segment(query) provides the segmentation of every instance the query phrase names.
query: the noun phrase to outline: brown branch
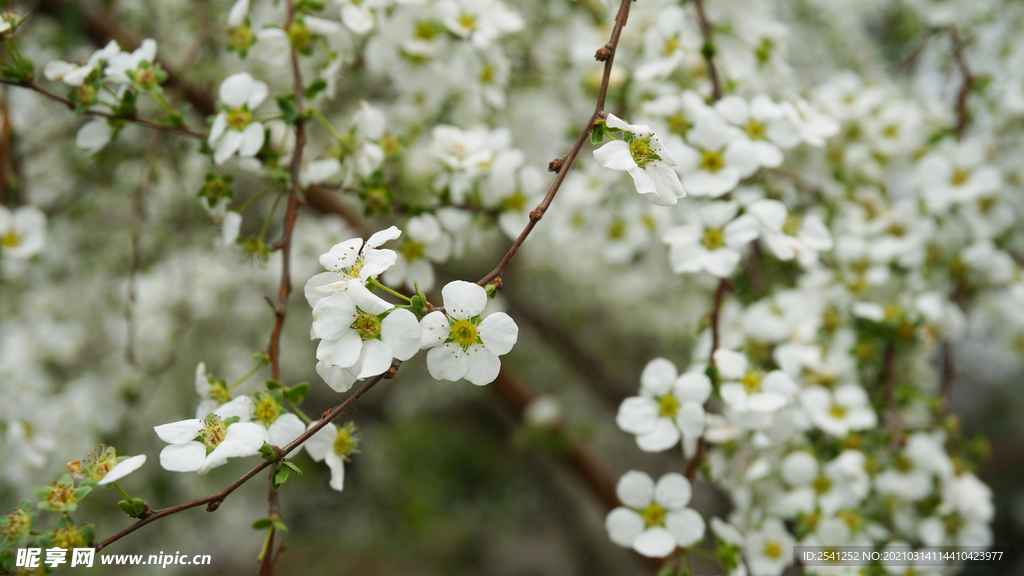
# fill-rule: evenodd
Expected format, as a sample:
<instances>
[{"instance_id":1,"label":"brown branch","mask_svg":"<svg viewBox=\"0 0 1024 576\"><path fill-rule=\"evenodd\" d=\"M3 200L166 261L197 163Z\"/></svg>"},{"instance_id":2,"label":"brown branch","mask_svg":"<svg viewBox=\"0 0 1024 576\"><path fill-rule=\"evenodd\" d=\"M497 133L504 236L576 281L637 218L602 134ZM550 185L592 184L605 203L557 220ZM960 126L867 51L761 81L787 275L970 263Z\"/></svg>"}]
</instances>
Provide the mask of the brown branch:
<instances>
[{"instance_id":1,"label":"brown branch","mask_svg":"<svg viewBox=\"0 0 1024 576\"><path fill-rule=\"evenodd\" d=\"M965 135L969 116L967 107L969 94L974 81L974 77L967 64L963 49L963 42L956 28L951 26L949 32L952 44L954 58L963 78L962 83L957 95L956 106L956 126L955 130L957 139L962 140Z\"/></svg>"},{"instance_id":2,"label":"brown branch","mask_svg":"<svg viewBox=\"0 0 1024 576\"><path fill-rule=\"evenodd\" d=\"M718 349L720 341L720 315L725 291L729 288L730 284L727 279L723 278L719 283L714 296L714 302L712 310L710 314L710 325L712 336L712 341L708 359L708 366L715 367L714 353ZM704 457L705 447L704 432L698 438L696 451L687 466L685 473L686 478L692 482L699 466ZM704 407L707 408L707 401Z\"/></svg>"},{"instance_id":3,"label":"brown branch","mask_svg":"<svg viewBox=\"0 0 1024 576\"><path fill-rule=\"evenodd\" d=\"M97 544L96 549L100 550L133 532L159 519L199 506L206 505L208 513L215 511L231 493L270 465L270 462L263 461L223 490L202 498L156 511L149 516L135 523L118 533ZM390 370L369 380L353 394L335 408L325 413L318 422L289 444L280 450L280 457L282 460L317 432L326 426L341 414L360 398L371 388L383 379L392 377L400 364L399 360L394 362Z\"/></svg>"},{"instance_id":4,"label":"brown branch","mask_svg":"<svg viewBox=\"0 0 1024 576\"><path fill-rule=\"evenodd\" d=\"M269 529L270 533L263 552L263 558L259 573L260 576L272 576L277 554L273 552L276 528L272 523ZM270 479L271 485L268 496L268 517L272 519L280 518L280 513L278 493L273 487L274 468L270 469ZM283 547L283 535L281 544Z\"/></svg>"},{"instance_id":5,"label":"brown branch","mask_svg":"<svg viewBox=\"0 0 1024 576\"><path fill-rule=\"evenodd\" d=\"M2 126L0 126L0 203L3 203L9 183L12 179L14 172L14 164L12 134L10 112L6 91L4 90L2 106L0 109L0 122L2 122Z\"/></svg>"},{"instance_id":6,"label":"brown branch","mask_svg":"<svg viewBox=\"0 0 1024 576\"><path fill-rule=\"evenodd\" d=\"M883 397L887 404L886 423L890 433L890 451L894 452L903 445L905 440L903 434L902 421L895 392L896 384L896 357L894 344L890 341L886 345L883 357L883 367L881 380L883 384Z\"/></svg>"},{"instance_id":7,"label":"brown branch","mask_svg":"<svg viewBox=\"0 0 1024 576\"><path fill-rule=\"evenodd\" d=\"M278 304L275 308L275 325L268 350L272 363L272 377L279 378L279 341L285 317L284 308L291 290L289 269L290 257L290 242L300 195L298 175L301 167L301 152L305 142L304 128L301 120L302 102L302 84L297 55L293 50L292 60L296 105L301 117L296 123L296 144L291 169L292 182L285 217L285 227L282 240L283 260L282 278ZM594 122L602 117L615 50L633 0L622 0L609 43L598 51L598 58L606 61L604 75L595 111L573 148L563 161L559 172L546 197L531 216L531 221L498 266L479 283L483 285L501 276L505 268L532 229L551 203L572 163L593 127ZM156 511L116 534L97 544L95 548L100 550L141 528L162 518L205 504L209 512L215 511L232 492L269 466L271 462L263 461L223 490L209 496ZM402 363L396 360L388 371L371 379L343 402L322 416L318 422L280 451L280 459L284 458L317 432L336 418L381 380L393 377ZM587 474L597 482L596 465L581 452L570 456L581 470L588 470ZM614 495L614 484L608 490L608 481L600 481L600 498L607 503L613 502L609 494ZM43 0L44 5L62 5L61 0ZM288 1L289 23L292 17L292 4Z\"/></svg>"},{"instance_id":8,"label":"brown branch","mask_svg":"<svg viewBox=\"0 0 1024 576\"><path fill-rule=\"evenodd\" d=\"M598 50L595 57L598 61L604 61L605 65L598 97L594 112L568 154L551 165L558 168L557 175L543 200L530 214L530 221L497 266L476 284L483 286L501 277L515 255L549 207L579 152L593 129L595 123L605 115L604 108L607 96L613 62L621 31L627 21L632 0L621 0L609 42Z\"/></svg>"},{"instance_id":9,"label":"brown branch","mask_svg":"<svg viewBox=\"0 0 1024 576\"><path fill-rule=\"evenodd\" d=\"M707 66L709 75L712 85L712 100L716 101L722 98L723 94L720 80L717 68L714 62L715 48L712 38L711 28L704 12L702 0L693 0L696 10L704 43L701 51Z\"/></svg>"},{"instance_id":10,"label":"brown branch","mask_svg":"<svg viewBox=\"0 0 1024 576\"><path fill-rule=\"evenodd\" d=\"M184 124L173 126L138 117L134 113L130 116L122 116L90 108L83 111L84 114L111 119L131 122L157 130L176 132L201 140L205 139L205 135L191 129ZM66 106L70 110L76 110L75 103L48 90L32 82L26 83L0 79L0 83L32 90Z\"/></svg>"}]
</instances>

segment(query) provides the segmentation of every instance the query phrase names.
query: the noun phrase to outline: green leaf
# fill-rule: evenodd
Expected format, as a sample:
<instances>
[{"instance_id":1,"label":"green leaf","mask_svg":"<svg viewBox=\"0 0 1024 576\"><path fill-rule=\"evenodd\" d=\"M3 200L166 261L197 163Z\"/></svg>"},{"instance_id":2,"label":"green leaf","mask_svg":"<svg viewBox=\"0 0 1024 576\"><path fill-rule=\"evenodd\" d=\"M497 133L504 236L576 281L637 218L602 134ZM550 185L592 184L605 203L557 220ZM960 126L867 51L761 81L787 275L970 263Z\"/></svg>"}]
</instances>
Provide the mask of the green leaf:
<instances>
[{"instance_id":1,"label":"green leaf","mask_svg":"<svg viewBox=\"0 0 1024 576\"><path fill-rule=\"evenodd\" d=\"M289 468L293 471L299 474L302 474L302 472L296 465L289 461L284 461L283 465L288 467Z\"/></svg>"},{"instance_id":2,"label":"green leaf","mask_svg":"<svg viewBox=\"0 0 1024 576\"><path fill-rule=\"evenodd\" d=\"M145 510L147 505L145 501L140 498L133 498L133 508L136 516L141 515Z\"/></svg>"},{"instance_id":3,"label":"green leaf","mask_svg":"<svg viewBox=\"0 0 1024 576\"><path fill-rule=\"evenodd\" d=\"M274 528L278 531L287 533L289 531L288 528L284 522L280 520L275 520L273 523Z\"/></svg>"},{"instance_id":4,"label":"green leaf","mask_svg":"<svg viewBox=\"0 0 1024 576\"><path fill-rule=\"evenodd\" d=\"M284 388L283 387L279 381L275 380L268 380L266 383L266 387L268 390L272 390L280 388Z\"/></svg>"},{"instance_id":5,"label":"green leaf","mask_svg":"<svg viewBox=\"0 0 1024 576\"><path fill-rule=\"evenodd\" d=\"M287 390L284 395L287 400L293 404L297 404L301 402L306 394L309 392L310 386L308 382L304 382L295 385L288 389Z\"/></svg>"},{"instance_id":6,"label":"green leaf","mask_svg":"<svg viewBox=\"0 0 1024 576\"><path fill-rule=\"evenodd\" d=\"M604 135L603 124L601 125L595 125L593 129L590 134L590 142L594 145L599 145L603 143L605 134Z\"/></svg>"},{"instance_id":7,"label":"green leaf","mask_svg":"<svg viewBox=\"0 0 1024 576\"><path fill-rule=\"evenodd\" d=\"M270 518L263 518L256 521L252 524L252 528L256 530L261 530L269 528L273 523Z\"/></svg>"},{"instance_id":8,"label":"green leaf","mask_svg":"<svg viewBox=\"0 0 1024 576\"><path fill-rule=\"evenodd\" d=\"M327 82L323 79L318 79L309 86L304 90L304 94L307 99L312 99L320 92L327 88Z\"/></svg>"},{"instance_id":9,"label":"green leaf","mask_svg":"<svg viewBox=\"0 0 1024 576\"><path fill-rule=\"evenodd\" d=\"M278 106L282 113L282 117L281 120L288 124L294 123L297 117L297 110L295 106L293 97L289 96L287 97L282 97L277 99Z\"/></svg>"},{"instance_id":10,"label":"green leaf","mask_svg":"<svg viewBox=\"0 0 1024 576\"><path fill-rule=\"evenodd\" d=\"M289 476L290 469L285 466L281 466L279 470L275 473L274 479L275 489L286 482Z\"/></svg>"}]
</instances>

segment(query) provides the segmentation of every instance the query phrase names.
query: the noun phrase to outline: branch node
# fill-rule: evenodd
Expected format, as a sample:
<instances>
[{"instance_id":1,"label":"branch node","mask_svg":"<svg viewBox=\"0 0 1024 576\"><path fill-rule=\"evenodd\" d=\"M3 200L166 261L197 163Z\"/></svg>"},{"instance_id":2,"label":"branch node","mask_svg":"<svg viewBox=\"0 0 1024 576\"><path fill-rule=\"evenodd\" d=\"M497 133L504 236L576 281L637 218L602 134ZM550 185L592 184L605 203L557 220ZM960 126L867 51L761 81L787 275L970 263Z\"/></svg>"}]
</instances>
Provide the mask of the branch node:
<instances>
[{"instance_id":1,"label":"branch node","mask_svg":"<svg viewBox=\"0 0 1024 576\"><path fill-rule=\"evenodd\" d=\"M540 220L543 216L543 212L539 209L535 209L529 213L529 217L532 222L536 222Z\"/></svg>"},{"instance_id":2,"label":"branch node","mask_svg":"<svg viewBox=\"0 0 1024 576\"><path fill-rule=\"evenodd\" d=\"M558 173L562 167L564 162L562 158L556 158L549 163L548 168L548 172Z\"/></svg>"},{"instance_id":3,"label":"branch node","mask_svg":"<svg viewBox=\"0 0 1024 576\"><path fill-rule=\"evenodd\" d=\"M217 510L222 502L223 501L218 499L212 501L207 504L207 512L213 512Z\"/></svg>"},{"instance_id":4,"label":"branch node","mask_svg":"<svg viewBox=\"0 0 1024 576\"><path fill-rule=\"evenodd\" d=\"M608 44L599 48L595 54L595 59L600 62L605 62L612 56L612 51Z\"/></svg>"},{"instance_id":5,"label":"branch node","mask_svg":"<svg viewBox=\"0 0 1024 576\"><path fill-rule=\"evenodd\" d=\"M496 290L501 290L503 287L503 282L502 278L499 276L493 279L489 284L490 284L494 285Z\"/></svg>"}]
</instances>

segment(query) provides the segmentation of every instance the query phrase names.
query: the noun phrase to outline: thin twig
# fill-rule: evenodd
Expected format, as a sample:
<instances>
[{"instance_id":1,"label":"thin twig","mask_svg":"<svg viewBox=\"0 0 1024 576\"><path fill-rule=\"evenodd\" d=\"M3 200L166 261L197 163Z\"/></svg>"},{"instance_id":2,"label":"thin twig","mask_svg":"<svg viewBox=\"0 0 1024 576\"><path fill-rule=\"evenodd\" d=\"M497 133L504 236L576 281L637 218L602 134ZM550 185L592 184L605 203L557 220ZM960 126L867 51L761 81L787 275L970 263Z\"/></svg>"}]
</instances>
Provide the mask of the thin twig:
<instances>
[{"instance_id":1,"label":"thin twig","mask_svg":"<svg viewBox=\"0 0 1024 576\"><path fill-rule=\"evenodd\" d=\"M159 519L190 509L206 505L208 513L215 511L230 494L269 466L271 462L263 461L223 490L202 498L156 511L149 516L135 523L118 533L97 544L96 549L100 550L133 532ZM396 361L388 372L371 379L343 402L333 409L323 415L322 419L315 424L289 444L280 450L280 458L282 459L295 450L303 443L341 414L360 398L371 388L383 379L392 377L400 362Z\"/></svg>"},{"instance_id":2,"label":"thin twig","mask_svg":"<svg viewBox=\"0 0 1024 576\"><path fill-rule=\"evenodd\" d=\"M704 12L702 0L693 0L696 10L704 43L701 51L704 56L712 86L712 90L713 102L721 99L723 95L720 78L714 61L715 47L712 39L711 28Z\"/></svg>"},{"instance_id":3,"label":"thin twig","mask_svg":"<svg viewBox=\"0 0 1024 576\"><path fill-rule=\"evenodd\" d=\"M974 81L974 77L969 68L964 53L962 40L956 28L951 26L949 32L952 44L954 58L963 78L962 83L957 95L956 106L956 135L958 140L962 140L965 134L969 118L967 106L969 94Z\"/></svg>"},{"instance_id":4,"label":"thin twig","mask_svg":"<svg viewBox=\"0 0 1024 576\"><path fill-rule=\"evenodd\" d=\"M530 221L497 266L476 284L483 286L501 278L506 268L527 238L549 207L577 156L593 129L595 123L605 115L605 106L614 58L622 29L627 21L632 0L621 0L609 42L597 51L595 59L606 62L595 110L568 154L551 165L558 166L557 174L543 200L530 214Z\"/></svg>"},{"instance_id":5,"label":"thin twig","mask_svg":"<svg viewBox=\"0 0 1024 576\"><path fill-rule=\"evenodd\" d=\"M729 281L723 278L719 283L715 293L713 306L710 316L710 325L712 337L712 341L708 359L709 366L715 367L714 355L720 344L720 316L725 292L729 286ZM691 481L693 480L700 463L704 458L705 444L704 434L703 431L697 441L696 451L687 466L685 474L686 478ZM705 410L707 407L707 403L705 403Z\"/></svg>"},{"instance_id":6,"label":"thin twig","mask_svg":"<svg viewBox=\"0 0 1024 576\"><path fill-rule=\"evenodd\" d=\"M205 135L195 131L183 124L175 126L164 124L143 118L141 118L134 114L130 116L122 116L90 108L83 111L84 114L106 118L131 122L157 130L176 132L201 140L205 139ZM70 110L76 110L75 103L48 90L32 82L26 83L0 79L0 83L32 90L45 96L50 99L63 104Z\"/></svg>"},{"instance_id":7,"label":"thin twig","mask_svg":"<svg viewBox=\"0 0 1024 576\"><path fill-rule=\"evenodd\" d=\"M887 342L883 356L883 369L881 377L883 384L883 397L887 406L887 424L890 434L890 451L894 452L903 445L904 439L901 416L895 391L896 385L896 359L895 348L893 342Z\"/></svg>"}]
</instances>

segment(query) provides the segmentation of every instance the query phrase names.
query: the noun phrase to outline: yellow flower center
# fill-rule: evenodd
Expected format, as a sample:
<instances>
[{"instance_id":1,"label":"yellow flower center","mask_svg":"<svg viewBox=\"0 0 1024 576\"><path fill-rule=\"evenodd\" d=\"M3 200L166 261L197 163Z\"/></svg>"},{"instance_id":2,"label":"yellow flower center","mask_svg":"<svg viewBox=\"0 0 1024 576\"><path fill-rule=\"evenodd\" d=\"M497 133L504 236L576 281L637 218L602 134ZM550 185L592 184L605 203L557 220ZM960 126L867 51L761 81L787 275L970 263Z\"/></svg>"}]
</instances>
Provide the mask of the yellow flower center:
<instances>
[{"instance_id":1,"label":"yellow flower center","mask_svg":"<svg viewBox=\"0 0 1024 576\"><path fill-rule=\"evenodd\" d=\"M370 314L360 313L357 317L351 328L357 331L363 341L371 339L379 339L381 331L381 321L378 316Z\"/></svg>"},{"instance_id":2,"label":"yellow flower center","mask_svg":"<svg viewBox=\"0 0 1024 576\"><path fill-rule=\"evenodd\" d=\"M31 519L29 513L24 510L19 508L9 513L5 517L7 521L5 525L0 525L0 531L9 541L14 542L18 540L29 531Z\"/></svg>"},{"instance_id":3,"label":"yellow flower center","mask_svg":"<svg viewBox=\"0 0 1024 576\"><path fill-rule=\"evenodd\" d=\"M713 151L704 151L700 163L701 169L702 169L708 172L715 173L725 167L724 159L721 153Z\"/></svg>"},{"instance_id":4,"label":"yellow flower center","mask_svg":"<svg viewBox=\"0 0 1024 576\"><path fill-rule=\"evenodd\" d=\"M55 480L51 486L49 495L46 498L46 502L55 509L60 510L70 505L77 503L77 497L74 492L74 485L71 483L56 483Z\"/></svg>"},{"instance_id":5,"label":"yellow flower center","mask_svg":"<svg viewBox=\"0 0 1024 576\"><path fill-rule=\"evenodd\" d=\"M651 146L651 139L649 136L644 138L638 137L634 137L629 143L629 147L632 158L637 165L641 168L645 168L648 163L653 160L658 159Z\"/></svg>"},{"instance_id":6,"label":"yellow flower center","mask_svg":"<svg viewBox=\"0 0 1024 576\"><path fill-rule=\"evenodd\" d=\"M273 424L277 419L280 413L280 406L272 396L268 395L264 395L257 403L255 409L255 414L258 420L267 426Z\"/></svg>"},{"instance_id":7,"label":"yellow flower center","mask_svg":"<svg viewBox=\"0 0 1024 576\"><path fill-rule=\"evenodd\" d=\"M479 80L482 84L486 84L492 82L494 78L494 71L493 67L488 64L483 67L481 71L479 76Z\"/></svg>"},{"instance_id":8,"label":"yellow flower center","mask_svg":"<svg viewBox=\"0 0 1024 576\"><path fill-rule=\"evenodd\" d=\"M678 37L671 37L664 42L662 53L663 56L666 57L671 55L680 48L681 45Z\"/></svg>"},{"instance_id":9,"label":"yellow flower center","mask_svg":"<svg viewBox=\"0 0 1024 576\"><path fill-rule=\"evenodd\" d=\"M465 350L470 346L477 342L478 337L476 325L471 320L459 320L451 325L450 337Z\"/></svg>"},{"instance_id":10,"label":"yellow flower center","mask_svg":"<svg viewBox=\"0 0 1024 576\"><path fill-rule=\"evenodd\" d=\"M526 197L522 192L518 190L504 200L505 210L516 212L523 210L526 204Z\"/></svg>"},{"instance_id":11,"label":"yellow flower center","mask_svg":"<svg viewBox=\"0 0 1024 576\"><path fill-rule=\"evenodd\" d=\"M967 182L970 176L970 172L966 170L958 168L952 174L950 178L950 183L955 186L960 186Z\"/></svg>"},{"instance_id":12,"label":"yellow flower center","mask_svg":"<svg viewBox=\"0 0 1024 576\"><path fill-rule=\"evenodd\" d=\"M743 128L750 140L762 140L765 138L766 130L765 126L761 123L752 120Z\"/></svg>"},{"instance_id":13,"label":"yellow flower center","mask_svg":"<svg viewBox=\"0 0 1024 576\"><path fill-rule=\"evenodd\" d=\"M473 30L476 24L476 20L474 16L467 14L461 14L458 20L459 25L469 30Z\"/></svg>"},{"instance_id":14,"label":"yellow flower center","mask_svg":"<svg viewBox=\"0 0 1024 576\"><path fill-rule=\"evenodd\" d=\"M241 132L252 122L252 114L245 108L232 109L227 114L227 124L233 130Z\"/></svg>"},{"instance_id":15,"label":"yellow flower center","mask_svg":"<svg viewBox=\"0 0 1024 576\"><path fill-rule=\"evenodd\" d=\"M752 394L761 390L761 378L755 371L748 371L743 377L740 382L744 389L748 394Z\"/></svg>"},{"instance_id":16,"label":"yellow flower center","mask_svg":"<svg viewBox=\"0 0 1024 576\"><path fill-rule=\"evenodd\" d=\"M0 238L0 246L3 246L5 248L14 248L20 245L21 239L19 235L12 230L10 230Z\"/></svg>"},{"instance_id":17,"label":"yellow flower center","mask_svg":"<svg viewBox=\"0 0 1024 576\"><path fill-rule=\"evenodd\" d=\"M675 417L680 407L680 402L675 398L673 394L669 393L658 400L659 411L659 415L663 417L671 418Z\"/></svg>"},{"instance_id":18,"label":"yellow flower center","mask_svg":"<svg viewBox=\"0 0 1024 576\"><path fill-rule=\"evenodd\" d=\"M832 483L829 478L823 475L819 475L812 483L813 488L817 494L822 494L827 493L831 489Z\"/></svg>"},{"instance_id":19,"label":"yellow flower center","mask_svg":"<svg viewBox=\"0 0 1024 576\"><path fill-rule=\"evenodd\" d=\"M608 234L609 238L616 240L620 239L624 237L626 232L626 225L624 221L616 219L609 225L608 230Z\"/></svg>"},{"instance_id":20,"label":"yellow flower center","mask_svg":"<svg viewBox=\"0 0 1024 576\"><path fill-rule=\"evenodd\" d=\"M288 27L287 32L290 42L295 50L301 51L307 48L312 40L312 36L308 28L298 22L292 22Z\"/></svg>"},{"instance_id":21,"label":"yellow flower center","mask_svg":"<svg viewBox=\"0 0 1024 576\"><path fill-rule=\"evenodd\" d=\"M846 408L837 404L832 404L829 409L829 415L836 419L840 419L844 418L847 412Z\"/></svg>"},{"instance_id":22,"label":"yellow flower center","mask_svg":"<svg viewBox=\"0 0 1024 576\"><path fill-rule=\"evenodd\" d=\"M405 259L411 262L419 259L423 257L424 247L421 243L410 240L403 244L400 249Z\"/></svg>"},{"instance_id":23,"label":"yellow flower center","mask_svg":"<svg viewBox=\"0 0 1024 576\"><path fill-rule=\"evenodd\" d=\"M783 233L787 235L794 236L799 232L801 222L798 216L790 214L787 218L782 228Z\"/></svg>"},{"instance_id":24,"label":"yellow flower center","mask_svg":"<svg viewBox=\"0 0 1024 576\"><path fill-rule=\"evenodd\" d=\"M716 250L724 246L724 234L721 230L713 229L706 229L701 242L703 246L709 250Z\"/></svg>"},{"instance_id":25,"label":"yellow flower center","mask_svg":"<svg viewBox=\"0 0 1024 576\"><path fill-rule=\"evenodd\" d=\"M199 433L207 447L208 453L217 447L225 439L227 426L221 418L215 414L210 413L204 420L204 429Z\"/></svg>"},{"instance_id":26,"label":"yellow flower center","mask_svg":"<svg viewBox=\"0 0 1024 576\"><path fill-rule=\"evenodd\" d=\"M346 460L351 455L358 452L359 437L355 432L355 424L350 422L340 427L333 445L333 450L335 454Z\"/></svg>"},{"instance_id":27,"label":"yellow flower center","mask_svg":"<svg viewBox=\"0 0 1024 576\"><path fill-rule=\"evenodd\" d=\"M255 37L251 29L247 26L239 26L229 30L229 44L237 51L244 51L251 47L255 42Z\"/></svg>"},{"instance_id":28,"label":"yellow flower center","mask_svg":"<svg viewBox=\"0 0 1024 576\"><path fill-rule=\"evenodd\" d=\"M429 22L422 21L416 24L414 35L421 40L431 40L437 35L437 29Z\"/></svg>"},{"instance_id":29,"label":"yellow flower center","mask_svg":"<svg viewBox=\"0 0 1024 576\"><path fill-rule=\"evenodd\" d=\"M663 526L668 512L661 506L656 503L652 503L639 512L644 521L646 527Z\"/></svg>"},{"instance_id":30,"label":"yellow flower center","mask_svg":"<svg viewBox=\"0 0 1024 576\"><path fill-rule=\"evenodd\" d=\"M764 555L768 557L773 559L777 559L781 556L782 550L781 546L778 542L770 541L765 543L764 550Z\"/></svg>"},{"instance_id":31,"label":"yellow flower center","mask_svg":"<svg viewBox=\"0 0 1024 576\"><path fill-rule=\"evenodd\" d=\"M668 130L674 134L685 135L691 125L682 113L677 113L667 119Z\"/></svg>"}]
</instances>

